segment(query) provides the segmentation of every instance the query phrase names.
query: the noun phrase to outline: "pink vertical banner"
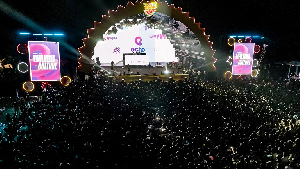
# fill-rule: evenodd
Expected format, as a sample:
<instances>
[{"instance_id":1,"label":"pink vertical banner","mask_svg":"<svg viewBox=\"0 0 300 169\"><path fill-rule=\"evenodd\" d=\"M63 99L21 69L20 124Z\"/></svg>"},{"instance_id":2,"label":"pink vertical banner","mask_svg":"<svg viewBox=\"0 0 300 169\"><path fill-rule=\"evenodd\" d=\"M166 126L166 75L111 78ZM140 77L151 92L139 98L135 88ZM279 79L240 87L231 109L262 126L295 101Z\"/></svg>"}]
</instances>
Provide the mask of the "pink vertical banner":
<instances>
[{"instance_id":1,"label":"pink vertical banner","mask_svg":"<svg viewBox=\"0 0 300 169\"><path fill-rule=\"evenodd\" d=\"M232 73L234 75L251 75L252 69L253 59L254 49L255 43L235 43L234 46L233 60Z\"/></svg>"},{"instance_id":2,"label":"pink vertical banner","mask_svg":"<svg viewBox=\"0 0 300 169\"><path fill-rule=\"evenodd\" d=\"M30 41L28 42L30 69L30 73L31 81L60 81L61 76L60 73L60 59L59 46L59 42L41 41Z\"/></svg>"}]
</instances>

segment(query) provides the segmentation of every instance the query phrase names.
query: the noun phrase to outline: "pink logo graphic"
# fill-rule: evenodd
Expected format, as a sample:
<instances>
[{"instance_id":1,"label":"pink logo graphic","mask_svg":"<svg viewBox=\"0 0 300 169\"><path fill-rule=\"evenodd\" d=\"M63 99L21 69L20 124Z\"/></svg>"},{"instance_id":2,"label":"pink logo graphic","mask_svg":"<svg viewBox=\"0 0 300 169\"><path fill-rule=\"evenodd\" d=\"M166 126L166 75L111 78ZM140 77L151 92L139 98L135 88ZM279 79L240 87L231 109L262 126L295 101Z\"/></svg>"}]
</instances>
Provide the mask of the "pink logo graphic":
<instances>
[{"instance_id":1,"label":"pink logo graphic","mask_svg":"<svg viewBox=\"0 0 300 169\"><path fill-rule=\"evenodd\" d=\"M242 44L238 45L236 45L235 48L235 52L248 53L248 47Z\"/></svg>"},{"instance_id":2,"label":"pink logo graphic","mask_svg":"<svg viewBox=\"0 0 300 169\"><path fill-rule=\"evenodd\" d=\"M117 53L116 54L121 52L119 47L117 47L115 48L113 53Z\"/></svg>"},{"instance_id":3,"label":"pink logo graphic","mask_svg":"<svg viewBox=\"0 0 300 169\"><path fill-rule=\"evenodd\" d=\"M112 40L117 39L117 37L107 37L107 40Z\"/></svg>"},{"instance_id":4,"label":"pink logo graphic","mask_svg":"<svg viewBox=\"0 0 300 169\"><path fill-rule=\"evenodd\" d=\"M142 45L142 38L140 37L136 37L135 39L135 43L140 46Z\"/></svg>"},{"instance_id":5,"label":"pink logo graphic","mask_svg":"<svg viewBox=\"0 0 300 169\"><path fill-rule=\"evenodd\" d=\"M163 34L159 34L157 35L153 35L149 37L151 38L163 39L167 39L167 36Z\"/></svg>"}]
</instances>

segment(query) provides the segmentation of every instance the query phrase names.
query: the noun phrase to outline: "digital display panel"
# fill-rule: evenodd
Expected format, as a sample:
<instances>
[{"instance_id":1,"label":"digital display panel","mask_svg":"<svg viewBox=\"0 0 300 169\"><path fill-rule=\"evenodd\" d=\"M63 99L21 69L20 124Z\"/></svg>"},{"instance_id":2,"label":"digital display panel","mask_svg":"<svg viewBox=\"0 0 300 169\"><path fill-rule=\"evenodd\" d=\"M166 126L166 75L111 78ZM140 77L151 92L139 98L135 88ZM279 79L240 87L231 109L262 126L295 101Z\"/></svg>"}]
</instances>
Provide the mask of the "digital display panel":
<instances>
[{"instance_id":1,"label":"digital display panel","mask_svg":"<svg viewBox=\"0 0 300 169\"><path fill-rule=\"evenodd\" d=\"M147 55L125 55L125 65L149 65L149 56Z\"/></svg>"},{"instance_id":2,"label":"digital display panel","mask_svg":"<svg viewBox=\"0 0 300 169\"><path fill-rule=\"evenodd\" d=\"M233 63L232 70L232 74L235 75L251 75L252 69L253 59L254 49L255 43L234 43Z\"/></svg>"},{"instance_id":3,"label":"digital display panel","mask_svg":"<svg viewBox=\"0 0 300 169\"><path fill-rule=\"evenodd\" d=\"M59 46L59 42L41 41L29 41L28 43L29 55L30 69L30 73L31 81L60 81L61 76L60 73L60 59Z\"/></svg>"},{"instance_id":4,"label":"digital display panel","mask_svg":"<svg viewBox=\"0 0 300 169\"><path fill-rule=\"evenodd\" d=\"M178 59L175 55L175 49L166 35L162 33L162 30L154 29L146 27L143 23L139 25L133 25L132 27L124 28L123 30L119 30L116 34L107 35L103 35L104 41L99 41L94 49L94 55L91 59L96 60L97 57L102 65L110 65L112 61L115 63L120 63L123 59L123 54L133 53L143 53L146 55L142 56L140 55L133 55L127 58L134 62L139 58L143 58L148 59L141 62L148 62L147 65L151 62L154 63L178 62ZM134 56L138 58L134 59L133 58ZM127 62L125 58L125 64Z\"/></svg>"}]
</instances>

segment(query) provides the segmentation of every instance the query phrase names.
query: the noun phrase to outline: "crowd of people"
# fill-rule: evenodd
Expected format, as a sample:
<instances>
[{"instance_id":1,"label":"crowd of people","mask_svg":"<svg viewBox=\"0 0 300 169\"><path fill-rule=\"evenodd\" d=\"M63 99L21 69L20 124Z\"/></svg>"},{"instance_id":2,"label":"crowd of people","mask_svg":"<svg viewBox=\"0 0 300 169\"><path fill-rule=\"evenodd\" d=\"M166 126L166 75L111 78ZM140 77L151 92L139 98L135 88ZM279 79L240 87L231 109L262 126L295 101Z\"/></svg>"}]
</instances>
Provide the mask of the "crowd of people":
<instances>
[{"instance_id":1,"label":"crowd of people","mask_svg":"<svg viewBox=\"0 0 300 169\"><path fill-rule=\"evenodd\" d=\"M50 87L44 92L41 101L31 102L25 99L22 103L22 108L17 110L14 116L7 117L8 123L1 133L0 146L0 168L31 168L128 168L188 168L206 168L210 169L221 168L300 168L299 109L299 94L297 89L290 90L283 82L273 81L267 82L255 79L233 79L229 80L219 79L208 81L201 78L179 81L162 81L158 79L150 82L138 81L129 83L110 81L105 76L101 76L83 81L72 82L69 86Z\"/></svg>"}]
</instances>

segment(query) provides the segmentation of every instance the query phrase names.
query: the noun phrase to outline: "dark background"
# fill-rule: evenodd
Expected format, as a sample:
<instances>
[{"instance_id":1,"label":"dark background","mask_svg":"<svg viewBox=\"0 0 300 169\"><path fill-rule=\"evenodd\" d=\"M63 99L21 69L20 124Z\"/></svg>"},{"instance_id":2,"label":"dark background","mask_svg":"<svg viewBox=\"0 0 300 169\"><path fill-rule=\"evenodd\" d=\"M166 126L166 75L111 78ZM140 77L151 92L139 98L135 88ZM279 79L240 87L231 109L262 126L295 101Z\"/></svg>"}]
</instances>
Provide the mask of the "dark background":
<instances>
[{"instance_id":1,"label":"dark background","mask_svg":"<svg viewBox=\"0 0 300 169\"><path fill-rule=\"evenodd\" d=\"M300 34L299 33L299 3L295 0L286 1L282 0L272 1L261 1L257 0L247 1L216 1L212 0L208 1L192 0L168 0L168 4L173 4L177 7L182 7L183 11L189 12L191 17L195 17L196 22L200 22L202 27L206 28L206 34L210 35L210 39L213 43L213 49L217 50L215 57L219 60L216 64L219 74L230 68L226 61L233 47L227 46L227 40L230 35L259 35L266 38L263 42L256 41L255 43L266 43L269 45L265 56L268 62L299 60L298 57L300 52L299 43ZM67 43L70 48L61 48L63 53L61 56L64 63L70 67L76 67L78 54L77 49L83 45L82 39L87 37L87 28L93 28L93 21L101 21L102 15L106 15L109 9L116 10L118 5L126 6L128 0L88 0L84 1L76 0L58 0L44 1L30 0L24 1L0 0L0 44L1 48L0 59L10 56L13 58L24 57L16 52L16 47L18 43L27 43L28 38L25 36L20 36L18 32L45 33L63 32L65 35L62 41ZM63 74L72 74L73 69L71 72L63 72Z\"/></svg>"},{"instance_id":2,"label":"dark background","mask_svg":"<svg viewBox=\"0 0 300 169\"><path fill-rule=\"evenodd\" d=\"M182 7L183 11L190 12L190 16L195 17L196 21L201 23L201 27L206 28L206 34L211 35L210 40L214 42L213 49L222 50L222 45L226 45L226 41L229 35L236 34L257 34L266 37L272 41L272 50L277 51L271 54L276 59L285 58L297 59L299 52L299 27L299 3L293 0L289 1L280 0L274 1L261 1L257 0L247 1L214 1L184 0L168 0L169 4L173 3L177 7ZM107 14L108 9L115 10L118 5L126 5L128 0L89 0L85 1L73 0L58 0L44 1L30 0L16 1L6 0L0 2L1 9L0 13L1 47L1 57L10 54L10 50L16 48L12 44L19 31L39 32L22 23L17 20L21 18L13 18L11 14L3 8L6 4L16 12L27 17L46 30L40 30L41 34L48 30L51 32L62 32L66 34L67 42L76 48L82 47L82 39L86 37L86 29L93 27L93 21L101 21L101 16Z\"/></svg>"}]
</instances>

